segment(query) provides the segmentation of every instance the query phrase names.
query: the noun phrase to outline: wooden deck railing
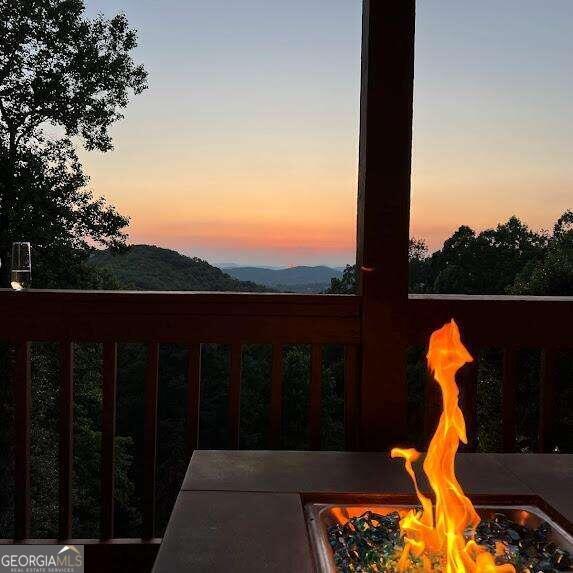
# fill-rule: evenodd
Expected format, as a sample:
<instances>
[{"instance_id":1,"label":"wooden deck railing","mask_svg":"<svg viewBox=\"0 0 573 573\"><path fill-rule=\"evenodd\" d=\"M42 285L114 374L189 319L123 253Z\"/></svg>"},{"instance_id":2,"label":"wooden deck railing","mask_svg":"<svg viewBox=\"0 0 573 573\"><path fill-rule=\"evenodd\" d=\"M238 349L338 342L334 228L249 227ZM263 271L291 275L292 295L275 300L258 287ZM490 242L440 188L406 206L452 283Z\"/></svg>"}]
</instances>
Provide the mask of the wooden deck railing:
<instances>
[{"instance_id":1,"label":"wooden deck railing","mask_svg":"<svg viewBox=\"0 0 573 573\"><path fill-rule=\"evenodd\" d=\"M357 349L360 342L359 301L357 297L308 295L275 295L212 293L70 292L29 291L24 292L0 291L0 340L16 345L15 378L15 416L17 422L15 452L15 538L24 540L30 536L30 342L59 342L61 358L60 407L60 507L59 538L68 539L72 536L73 380L73 344L80 342L103 342L102 389L101 540L114 539L114 445L116 420L117 370L117 344L123 342L144 342L147 346L147 361L145 385L144 435L143 540L155 539L155 509L159 343L186 343L189 352L188 371L187 448L190 454L198 446L202 342L230 344L230 382L228 404L228 442L230 448L239 448L239 441L242 347L247 344L262 343L272 344L271 409L270 443L278 446L280 438L283 387L282 364L283 346L289 344L310 344L312 349L309 418L311 446L320 449L321 416L322 346L333 343L345 346L349 361L346 370L346 395L355 396L357 385ZM356 400L349 397L345 414L347 425L347 447L354 448Z\"/></svg>"},{"instance_id":2,"label":"wooden deck railing","mask_svg":"<svg viewBox=\"0 0 573 573\"><path fill-rule=\"evenodd\" d=\"M555 426L556 351L573 349L573 337L570 332L570 325L573 318L573 297L474 296L466 295L410 295L408 311L408 339L411 344L426 345L432 330L454 317L461 326L463 338L473 355L477 357L481 348L495 348L503 350L502 387L502 444L504 452L513 452L516 447L516 398L518 382L517 367L517 353L523 349L536 349L541 351L540 394L531 400L539 400L538 450L542 452L550 452ZM477 431L477 386L478 361L462 371L465 400L463 407L470 434L474 437L473 446L475 450ZM431 409L435 401L430 397L427 401L427 409ZM430 422L435 419L435 412L426 412ZM433 393L431 384L428 393Z\"/></svg>"},{"instance_id":3,"label":"wooden deck railing","mask_svg":"<svg viewBox=\"0 0 573 573\"><path fill-rule=\"evenodd\" d=\"M103 342L102 460L101 471L101 539L106 542L114 538L114 451L117 381L117 342L142 342L147 344L144 432L146 458L143 493L143 541L155 540L155 507L159 344L164 343L185 343L188 348L187 448L190 453L197 447L200 403L201 345L206 342L230 344L230 383L228 403L229 448L239 447L242 345L257 343L272 344L272 356L269 443L276 448L280 442L283 387L283 346L291 343L311 345L309 418L310 448L319 450L321 441L322 377L322 347L330 343L345 346L345 400L344 417L347 449L355 449L360 408L359 375L361 365L360 346L366 333L361 332L361 297L348 296L211 293L173 293L0 291L0 340L15 344L15 405L16 419L15 468L15 538L24 540L30 536L30 342L58 341L61 355L59 432L60 498L59 538L70 539L72 532L73 389L74 385L73 343L81 342ZM569 325L573 323L573 298L484 297L411 295L408 302L406 336L409 344L425 346L431 332L453 316L460 324L464 340L473 352L482 347L504 348L503 377L503 447L510 452L515 446L515 398L517 386L516 353L519 348L538 348L543 350L540 403L540 447L544 452L550 445L553 420L555 351L573 346ZM466 398L466 415L470 421L476 419L477 368L468 368L465 383L471 389Z\"/></svg>"}]
</instances>

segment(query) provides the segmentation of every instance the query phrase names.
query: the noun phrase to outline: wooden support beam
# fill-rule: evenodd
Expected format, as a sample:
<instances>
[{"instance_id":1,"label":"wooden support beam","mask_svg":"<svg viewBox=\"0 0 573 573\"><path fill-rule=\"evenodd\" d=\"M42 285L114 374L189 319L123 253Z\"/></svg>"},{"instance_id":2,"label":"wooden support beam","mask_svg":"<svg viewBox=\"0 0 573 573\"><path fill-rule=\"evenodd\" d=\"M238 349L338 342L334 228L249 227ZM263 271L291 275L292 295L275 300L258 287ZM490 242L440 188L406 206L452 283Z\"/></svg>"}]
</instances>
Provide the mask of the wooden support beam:
<instances>
[{"instance_id":1,"label":"wooden support beam","mask_svg":"<svg viewBox=\"0 0 573 573\"><path fill-rule=\"evenodd\" d=\"M406 439L406 309L408 298L408 260L414 60L415 0L364 0L363 24L358 216L358 265L360 269L360 291L363 296L362 317L362 356L360 448L364 450L384 450Z\"/></svg>"}]
</instances>

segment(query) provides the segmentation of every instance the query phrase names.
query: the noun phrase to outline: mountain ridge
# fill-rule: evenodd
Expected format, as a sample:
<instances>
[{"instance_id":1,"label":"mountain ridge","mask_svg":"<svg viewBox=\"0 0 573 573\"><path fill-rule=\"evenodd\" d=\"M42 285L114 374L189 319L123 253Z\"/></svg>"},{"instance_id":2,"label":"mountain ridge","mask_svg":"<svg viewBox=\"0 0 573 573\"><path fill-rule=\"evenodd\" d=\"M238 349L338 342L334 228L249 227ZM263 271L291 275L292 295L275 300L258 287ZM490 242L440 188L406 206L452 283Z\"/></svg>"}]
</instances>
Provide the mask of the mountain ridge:
<instances>
[{"instance_id":1,"label":"mountain ridge","mask_svg":"<svg viewBox=\"0 0 573 573\"><path fill-rule=\"evenodd\" d=\"M224 268L225 272L239 280L250 281L272 288L280 290L287 290L297 292L320 292L329 287L332 278L339 278L343 275L341 270L323 265L311 266L302 265L281 269L274 269L267 267L260 267L248 266Z\"/></svg>"},{"instance_id":2,"label":"mountain ridge","mask_svg":"<svg viewBox=\"0 0 573 573\"><path fill-rule=\"evenodd\" d=\"M89 265L108 271L123 289L144 290L215 291L240 292L275 292L272 288L249 281L242 281L201 259L184 255L176 251L152 245L132 245L118 253L113 253L108 250L97 251L90 256Z\"/></svg>"}]
</instances>

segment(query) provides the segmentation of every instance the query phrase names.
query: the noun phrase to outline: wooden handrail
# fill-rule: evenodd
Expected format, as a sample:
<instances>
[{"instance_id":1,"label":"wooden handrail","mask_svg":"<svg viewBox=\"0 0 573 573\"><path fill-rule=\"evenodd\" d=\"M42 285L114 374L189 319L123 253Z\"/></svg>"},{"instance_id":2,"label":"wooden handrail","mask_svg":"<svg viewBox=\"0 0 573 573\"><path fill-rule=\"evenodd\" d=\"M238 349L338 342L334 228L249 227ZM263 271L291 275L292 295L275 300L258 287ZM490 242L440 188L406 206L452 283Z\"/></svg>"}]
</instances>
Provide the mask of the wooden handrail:
<instances>
[{"instance_id":1,"label":"wooden handrail","mask_svg":"<svg viewBox=\"0 0 573 573\"><path fill-rule=\"evenodd\" d=\"M35 291L19 292L0 290L0 340L13 341L21 339L40 341L59 341L63 340L105 342L149 341L183 343L267 343L271 342L292 343L360 343L359 297L347 296L214 293L176 293L61 291Z\"/></svg>"},{"instance_id":2,"label":"wooden handrail","mask_svg":"<svg viewBox=\"0 0 573 573\"><path fill-rule=\"evenodd\" d=\"M432 331L454 317L460 326L464 339L479 347L504 347L573 348L573 340L570 334L570 325L573 320L573 297L496 296L452 295L410 295L407 308L408 322L408 342L414 345L425 345Z\"/></svg>"}]
</instances>

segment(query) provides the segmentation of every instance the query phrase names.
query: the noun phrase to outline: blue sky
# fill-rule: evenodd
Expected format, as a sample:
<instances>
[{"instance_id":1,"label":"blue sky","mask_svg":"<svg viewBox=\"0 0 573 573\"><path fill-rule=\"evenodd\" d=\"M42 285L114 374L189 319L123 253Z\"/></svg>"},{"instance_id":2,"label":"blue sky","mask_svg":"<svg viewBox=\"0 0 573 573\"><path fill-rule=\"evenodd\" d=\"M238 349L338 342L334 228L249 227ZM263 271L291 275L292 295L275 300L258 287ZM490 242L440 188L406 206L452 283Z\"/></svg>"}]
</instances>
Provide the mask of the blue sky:
<instances>
[{"instance_id":1,"label":"blue sky","mask_svg":"<svg viewBox=\"0 0 573 573\"><path fill-rule=\"evenodd\" d=\"M127 110L126 119L114 129L117 151L106 155L82 153L95 192L104 195L132 217L132 241L159 244L214 261L256 264L342 264L353 259L355 240L356 188L361 4L355 0L235 0L215 1L87 0L88 13L125 11L140 37L137 57L150 71L150 89ZM417 21L412 232L435 248L461 223L483 229L516 214L536 228L548 227L566 207L573 207L573 110L573 2L569 0L479 0L419 0Z\"/></svg>"}]
</instances>

